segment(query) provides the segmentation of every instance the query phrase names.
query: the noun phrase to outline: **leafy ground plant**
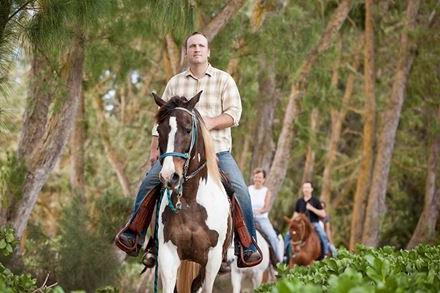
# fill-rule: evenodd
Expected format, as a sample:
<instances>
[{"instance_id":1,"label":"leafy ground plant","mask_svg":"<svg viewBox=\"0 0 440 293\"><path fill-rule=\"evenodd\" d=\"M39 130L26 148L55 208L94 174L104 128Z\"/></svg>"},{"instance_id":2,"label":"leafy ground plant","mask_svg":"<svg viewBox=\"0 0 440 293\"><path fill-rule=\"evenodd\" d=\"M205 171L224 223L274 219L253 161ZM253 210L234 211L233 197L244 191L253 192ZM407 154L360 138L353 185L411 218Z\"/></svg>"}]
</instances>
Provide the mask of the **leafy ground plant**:
<instances>
[{"instance_id":1,"label":"leafy ground plant","mask_svg":"<svg viewBox=\"0 0 440 293\"><path fill-rule=\"evenodd\" d=\"M284 265L279 266L280 280L273 284L266 284L259 288L256 292L331 292L337 293L359 292L440 292L440 245L435 246L421 245L412 250L396 250L390 246L377 249L371 249L359 245L355 254L343 249L337 258L332 258L316 263L310 267L300 267L290 270Z\"/></svg>"}]
</instances>

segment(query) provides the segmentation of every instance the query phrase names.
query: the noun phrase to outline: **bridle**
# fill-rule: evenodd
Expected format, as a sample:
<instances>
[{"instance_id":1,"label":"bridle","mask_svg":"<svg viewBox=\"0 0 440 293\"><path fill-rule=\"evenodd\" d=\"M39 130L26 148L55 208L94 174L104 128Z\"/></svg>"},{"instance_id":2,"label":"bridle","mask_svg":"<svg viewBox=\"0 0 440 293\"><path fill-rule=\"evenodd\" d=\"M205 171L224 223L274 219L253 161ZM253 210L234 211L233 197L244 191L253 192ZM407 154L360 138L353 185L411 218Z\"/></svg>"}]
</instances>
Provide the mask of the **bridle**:
<instances>
[{"instance_id":1,"label":"bridle","mask_svg":"<svg viewBox=\"0 0 440 293\"><path fill-rule=\"evenodd\" d=\"M177 210L181 209L181 204L180 199L182 195L183 189L183 184L197 175L202 169L206 167L206 160L194 171L188 175L189 164L191 160L191 154L193 150L197 143L198 137L198 120L195 112L182 107L177 107L172 110L181 110L191 115L192 120L191 135L191 141L189 151L184 153L180 152L168 152L161 154L159 158L160 158L161 162L165 157L179 157L185 159L184 167L183 172L183 181L179 182L177 189L177 197L176 208ZM170 197L171 195L168 188L165 188L169 198L169 202L171 203Z\"/></svg>"},{"instance_id":2,"label":"bridle","mask_svg":"<svg viewBox=\"0 0 440 293\"><path fill-rule=\"evenodd\" d=\"M300 248L304 246L305 244L305 240L303 240L306 231L305 230L305 225L304 221L300 221L300 231L299 236L300 236L298 241L293 241L293 236L291 240L292 248L296 247L295 246Z\"/></svg>"}]
</instances>

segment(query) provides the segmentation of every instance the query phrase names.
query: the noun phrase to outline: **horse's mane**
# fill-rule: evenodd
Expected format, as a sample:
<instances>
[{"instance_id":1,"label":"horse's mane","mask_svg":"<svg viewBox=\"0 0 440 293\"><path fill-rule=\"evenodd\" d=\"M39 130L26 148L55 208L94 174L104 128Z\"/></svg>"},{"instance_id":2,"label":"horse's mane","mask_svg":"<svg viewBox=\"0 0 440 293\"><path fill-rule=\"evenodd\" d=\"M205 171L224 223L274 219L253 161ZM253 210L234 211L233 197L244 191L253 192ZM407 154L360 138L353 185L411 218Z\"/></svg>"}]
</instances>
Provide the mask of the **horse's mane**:
<instances>
[{"instance_id":1,"label":"horse's mane","mask_svg":"<svg viewBox=\"0 0 440 293\"><path fill-rule=\"evenodd\" d=\"M199 123L205 147L205 151L207 166L208 173L213 177L215 181L221 182L220 173L218 167L216 154L213 145L212 139L207 129L199 112L195 109L192 109ZM160 108L156 116L156 121L159 123L163 122L165 119L169 117L176 107L181 107L186 109L188 100L184 97L174 96L164 105Z\"/></svg>"}]
</instances>

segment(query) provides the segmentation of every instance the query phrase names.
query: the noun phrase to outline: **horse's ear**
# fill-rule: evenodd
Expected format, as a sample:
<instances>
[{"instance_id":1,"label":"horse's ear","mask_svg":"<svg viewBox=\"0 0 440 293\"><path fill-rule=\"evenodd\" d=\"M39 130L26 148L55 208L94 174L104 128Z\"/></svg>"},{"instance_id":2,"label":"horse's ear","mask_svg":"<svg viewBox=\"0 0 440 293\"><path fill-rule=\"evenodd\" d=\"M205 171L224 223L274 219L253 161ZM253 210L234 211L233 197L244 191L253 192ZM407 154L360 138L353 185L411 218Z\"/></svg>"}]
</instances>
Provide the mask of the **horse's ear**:
<instances>
[{"instance_id":1,"label":"horse's ear","mask_svg":"<svg viewBox=\"0 0 440 293\"><path fill-rule=\"evenodd\" d=\"M200 92L198 92L195 96L190 99L187 105L188 105L188 110L193 110L195 106L199 101L201 95L203 91L202 89Z\"/></svg>"},{"instance_id":2,"label":"horse's ear","mask_svg":"<svg viewBox=\"0 0 440 293\"><path fill-rule=\"evenodd\" d=\"M284 220L289 224L291 223L291 219L286 216L284 216Z\"/></svg>"},{"instance_id":3,"label":"horse's ear","mask_svg":"<svg viewBox=\"0 0 440 293\"><path fill-rule=\"evenodd\" d=\"M156 103L159 107L161 107L165 104L167 103L160 97L155 93L153 91L152 94Z\"/></svg>"}]
</instances>

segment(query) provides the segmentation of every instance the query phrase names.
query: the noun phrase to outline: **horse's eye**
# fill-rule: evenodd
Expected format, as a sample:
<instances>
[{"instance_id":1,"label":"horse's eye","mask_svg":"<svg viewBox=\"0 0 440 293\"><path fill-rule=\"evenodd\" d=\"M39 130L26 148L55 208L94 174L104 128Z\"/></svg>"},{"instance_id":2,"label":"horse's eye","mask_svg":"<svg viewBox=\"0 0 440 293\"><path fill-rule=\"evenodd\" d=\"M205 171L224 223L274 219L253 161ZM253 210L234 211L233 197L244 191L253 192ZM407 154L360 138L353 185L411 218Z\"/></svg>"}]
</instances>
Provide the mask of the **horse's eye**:
<instances>
[{"instance_id":1,"label":"horse's eye","mask_svg":"<svg viewBox=\"0 0 440 293\"><path fill-rule=\"evenodd\" d=\"M185 128L185 130L187 134L191 133L191 128Z\"/></svg>"}]
</instances>

